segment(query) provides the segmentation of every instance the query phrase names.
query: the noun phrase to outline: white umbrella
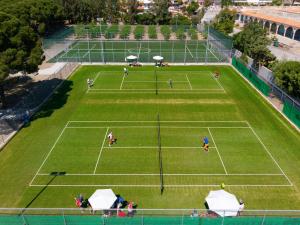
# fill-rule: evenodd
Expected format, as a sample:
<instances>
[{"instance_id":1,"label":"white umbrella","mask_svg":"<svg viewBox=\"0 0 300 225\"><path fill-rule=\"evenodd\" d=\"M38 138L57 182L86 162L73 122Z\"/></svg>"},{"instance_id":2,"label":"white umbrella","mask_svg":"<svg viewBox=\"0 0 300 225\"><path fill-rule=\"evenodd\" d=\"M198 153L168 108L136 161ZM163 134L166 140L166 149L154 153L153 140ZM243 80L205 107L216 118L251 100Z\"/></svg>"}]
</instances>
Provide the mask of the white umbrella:
<instances>
[{"instance_id":1,"label":"white umbrella","mask_svg":"<svg viewBox=\"0 0 300 225\"><path fill-rule=\"evenodd\" d=\"M130 55L126 57L126 60L136 60L138 58L136 57L138 56Z\"/></svg>"},{"instance_id":2,"label":"white umbrella","mask_svg":"<svg viewBox=\"0 0 300 225\"><path fill-rule=\"evenodd\" d=\"M157 61L162 61L164 58L161 56L154 56L153 59Z\"/></svg>"},{"instance_id":3,"label":"white umbrella","mask_svg":"<svg viewBox=\"0 0 300 225\"><path fill-rule=\"evenodd\" d=\"M110 209L112 205L113 205L117 198L113 191L110 189L99 189L94 192L94 193L88 200L93 210L103 210Z\"/></svg>"},{"instance_id":4,"label":"white umbrella","mask_svg":"<svg viewBox=\"0 0 300 225\"><path fill-rule=\"evenodd\" d=\"M205 199L207 203L210 210L213 211L219 215L223 217L226 216L237 216L237 214L239 210L240 205L235 195L229 193L223 190L218 190L216 191L210 191L208 195Z\"/></svg>"}]
</instances>

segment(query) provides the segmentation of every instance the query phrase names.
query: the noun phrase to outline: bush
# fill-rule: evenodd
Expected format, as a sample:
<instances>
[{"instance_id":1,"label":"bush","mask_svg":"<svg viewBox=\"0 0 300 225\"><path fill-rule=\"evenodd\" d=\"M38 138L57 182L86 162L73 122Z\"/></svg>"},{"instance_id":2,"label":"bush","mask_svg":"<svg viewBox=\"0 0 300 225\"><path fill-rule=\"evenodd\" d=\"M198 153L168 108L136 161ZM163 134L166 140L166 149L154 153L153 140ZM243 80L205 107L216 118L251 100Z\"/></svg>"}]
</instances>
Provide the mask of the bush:
<instances>
[{"instance_id":1,"label":"bush","mask_svg":"<svg viewBox=\"0 0 300 225\"><path fill-rule=\"evenodd\" d=\"M176 35L177 39L178 39L182 40L186 38L185 32L183 28L179 28L178 30L177 28Z\"/></svg>"},{"instance_id":2,"label":"bush","mask_svg":"<svg viewBox=\"0 0 300 225\"><path fill-rule=\"evenodd\" d=\"M171 35L171 30L169 26L168 25L164 25L160 27L160 30L162 34L163 35L165 40L169 40Z\"/></svg>"},{"instance_id":3,"label":"bush","mask_svg":"<svg viewBox=\"0 0 300 225\"><path fill-rule=\"evenodd\" d=\"M198 33L196 29L194 28L190 28L188 31L188 33L192 40L198 40Z\"/></svg>"},{"instance_id":4,"label":"bush","mask_svg":"<svg viewBox=\"0 0 300 225\"><path fill-rule=\"evenodd\" d=\"M110 39L115 38L115 36L119 31L119 25L115 24L111 25L106 31L105 34L105 38Z\"/></svg>"},{"instance_id":5,"label":"bush","mask_svg":"<svg viewBox=\"0 0 300 225\"><path fill-rule=\"evenodd\" d=\"M120 33L120 38L125 39L127 39L129 37L131 30L131 26L129 25L124 25L121 30Z\"/></svg>"},{"instance_id":6,"label":"bush","mask_svg":"<svg viewBox=\"0 0 300 225\"><path fill-rule=\"evenodd\" d=\"M276 82L277 84L289 94L293 96L293 97L300 98L300 62L296 61L284 61L279 63L275 66L273 71L275 76Z\"/></svg>"},{"instance_id":7,"label":"bush","mask_svg":"<svg viewBox=\"0 0 300 225\"><path fill-rule=\"evenodd\" d=\"M137 25L135 28L134 35L136 40L137 39L142 39L144 34L144 26L141 25Z\"/></svg>"},{"instance_id":8,"label":"bush","mask_svg":"<svg viewBox=\"0 0 300 225\"><path fill-rule=\"evenodd\" d=\"M148 27L148 34L150 39L157 39L157 37L156 26L154 25L152 25Z\"/></svg>"},{"instance_id":9,"label":"bush","mask_svg":"<svg viewBox=\"0 0 300 225\"><path fill-rule=\"evenodd\" d=\"M156 24L155 19L155 15L151 13L144 13L136 15L135 19L138 24L148 25L152 25Z\"/></svg>"}]
</instances>

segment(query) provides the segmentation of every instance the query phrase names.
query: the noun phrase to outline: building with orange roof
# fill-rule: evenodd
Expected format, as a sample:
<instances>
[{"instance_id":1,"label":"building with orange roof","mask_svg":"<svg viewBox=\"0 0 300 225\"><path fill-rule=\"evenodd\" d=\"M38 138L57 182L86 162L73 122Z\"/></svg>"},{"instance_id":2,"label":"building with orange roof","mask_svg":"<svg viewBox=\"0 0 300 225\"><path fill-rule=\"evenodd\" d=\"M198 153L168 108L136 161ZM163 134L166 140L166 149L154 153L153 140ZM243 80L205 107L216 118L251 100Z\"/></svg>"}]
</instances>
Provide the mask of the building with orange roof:
<instances>
[{"instance_id":1,"label":"building with orange roof","mask_svg":"<svg viewBox=\"0 0 300 225\"><path fill-rule=\"evenodd\" d=\"M293 8L287 10L278 8L279 9L273 8L275 9L269 8L258 10L240 10L237 15L237 21L242 23L246 23L250 21L256 21L262 25L266 29L271 33L289 38L295 40L300 41L300 10Z\"/></svg>"}]
</instances>

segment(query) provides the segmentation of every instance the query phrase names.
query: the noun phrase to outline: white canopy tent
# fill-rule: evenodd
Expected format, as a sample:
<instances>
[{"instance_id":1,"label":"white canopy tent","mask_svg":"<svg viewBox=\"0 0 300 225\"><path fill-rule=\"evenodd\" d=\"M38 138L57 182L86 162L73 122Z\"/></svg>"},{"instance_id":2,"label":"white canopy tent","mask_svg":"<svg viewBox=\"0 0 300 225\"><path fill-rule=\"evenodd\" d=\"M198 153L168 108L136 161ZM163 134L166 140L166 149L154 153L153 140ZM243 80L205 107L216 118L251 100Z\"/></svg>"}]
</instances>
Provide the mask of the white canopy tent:
<instances>
[{"instance_id":1,"label":"white canopy tent","mask_svg":"<svg viewBox=\"0 0 300 225\"><path fill-rule=\"evenodd\" d=\"M218 190L216 191L210 191L208 195L205 199L207 203L210 210L213 211L222 217L231 216L237 216L240 206L240 205L235 195L234 195L223 190Z\"/></svg>"},{"instance_id":2,"label":"white canopy tent","mask_svg":"<svg viewBox=\"0 0 300 225\"><path fill-rule=\"evenodd\" d=\"M137 60L137 56L131 55L128 56L124 59L127 61L132 61Z\"/></svg>"},{"instance_id":3,"label":"white canopy tent","mask_svg":"<svg viewBox=\"0 0 300 225\"><path fill-rule=\"evenodd\" d=\"M162 61L164 58L161 56L155 56L154 55L153 60L158 61Z\"/></svg>"},{"instance_id":4,"label":"white canopy tent","mask_svg":"<svg viewBox=\"0 0 300 225\"><path fill-rule=\"evenodd\" d=\"M106 210L111 208L111 207L117 199L116 195L114 193L111 189L97 189L93 194L88 200L93 210Z\"/></svg>"}]
</instances>

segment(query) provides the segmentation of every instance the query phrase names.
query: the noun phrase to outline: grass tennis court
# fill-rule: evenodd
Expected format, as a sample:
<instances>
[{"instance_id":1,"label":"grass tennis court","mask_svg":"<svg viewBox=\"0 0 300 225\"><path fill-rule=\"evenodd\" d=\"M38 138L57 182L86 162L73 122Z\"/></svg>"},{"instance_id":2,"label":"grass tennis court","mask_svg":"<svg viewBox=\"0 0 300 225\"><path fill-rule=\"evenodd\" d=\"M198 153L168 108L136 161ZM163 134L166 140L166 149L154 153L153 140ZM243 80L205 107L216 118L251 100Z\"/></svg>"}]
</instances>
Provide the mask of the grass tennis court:
<instances>
[{"instance_id":1,"label":"grass tennis court","mask_svg":"<svg viewBox=\"0 0 300 225\"><path fill-rule=\"evenodd\" d=\"M90 41L79 40L75 41L66 42L66 48L49 61L54 62L58 61L93 62L97 63L110 62L124 62L126 57L129 55L133 55L137 56L139 62L153 62L153 57L158 55L163 56L166 62L179 62L177 63L188 62L192 63L201 62L222 62L227 61L223 54L227 55L231 50L222 48L217 50L211 47L207 47L207 41L204 40L200 41L193 40L185 41L180 40L176 41L122 41L98 41L92 40ZM209 43L217 43L220 41L212 41Z\"/></svg>"},{"instance_id":2,"label":"grass tennis court","mask_svg":"<svg viewBox=\"0 0 300 225\"><path fill-rule=\"evenodd\" d=\"M177 66L162 68L150 66L138 68L129 68L129 76L124 76L122 66L82 66L59 90L35 117L29 126L23 129L7 146L0 154L0 179L3 184L0 188L0 195L4 200L0 203L1 207L24 207L34 199L30 207L74 207L74 196L80 193L87 197L99 188L110 188L127 199L137 202L140 208L203 208L204 198L210 190L220 189L220 183L225 183L225 189L243 199L248 209L296 209L300 207L299 183L300 136L281 115L272 108L230 66ZM109 147L107 135L112 130L118 142ZM202 149L202 139L206 135L210 143L209 153ZM94 79L94 86L87 88L87 78ZM161 181L161 166L164 189L162 196L160 192ZM216 69L222 73L219 79L212 75ZM53 172L61 172L63 176L53 176ZM161 165L159 161L159 144L161 148ZM174 87L170 87L170 79Z\"/></svg>"}]
</instances>

